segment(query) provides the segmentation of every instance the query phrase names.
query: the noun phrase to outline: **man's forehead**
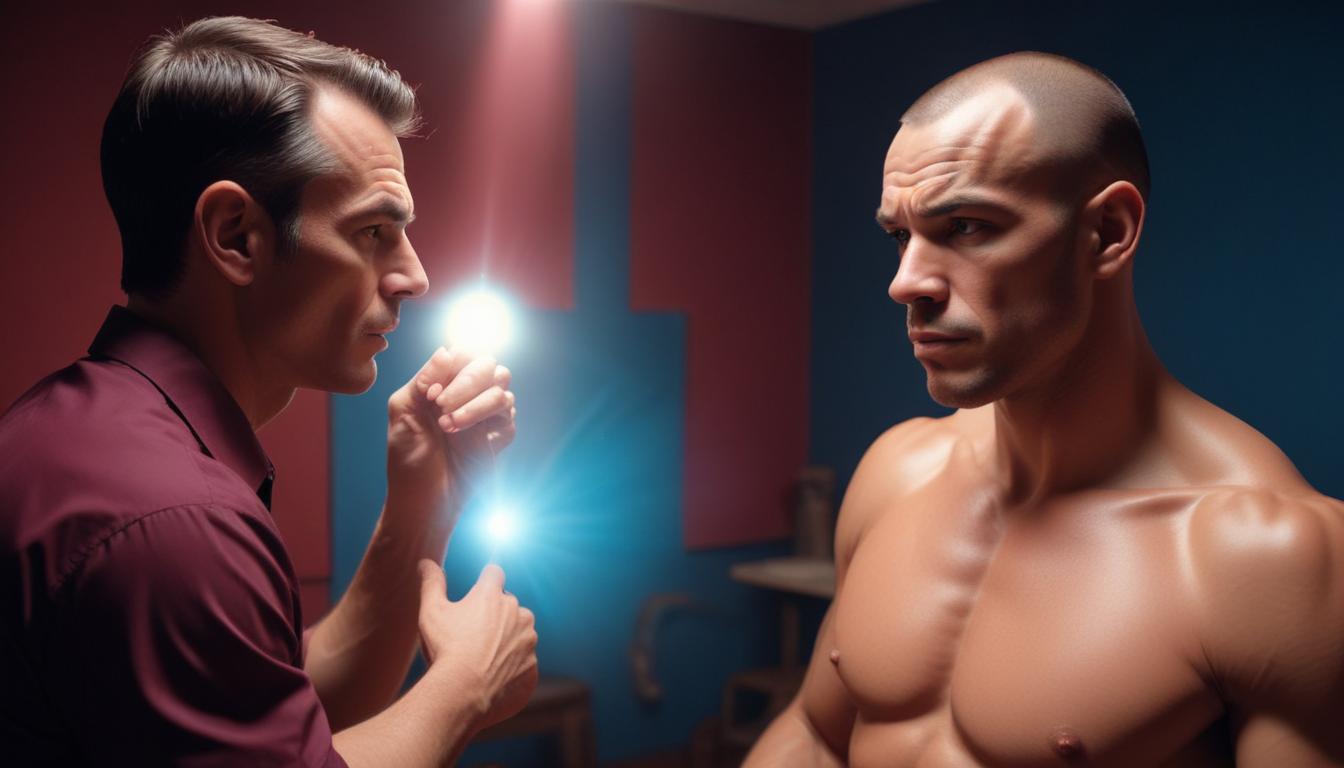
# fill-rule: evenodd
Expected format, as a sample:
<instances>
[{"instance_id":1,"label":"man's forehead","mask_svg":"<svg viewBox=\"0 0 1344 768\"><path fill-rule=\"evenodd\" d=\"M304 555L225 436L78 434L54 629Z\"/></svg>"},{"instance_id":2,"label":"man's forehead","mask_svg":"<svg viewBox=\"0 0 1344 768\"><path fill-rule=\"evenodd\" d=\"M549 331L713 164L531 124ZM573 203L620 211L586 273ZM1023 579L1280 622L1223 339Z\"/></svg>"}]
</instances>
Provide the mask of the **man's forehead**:
<instances>
[{"instance_id":1,"label":"man's forehead","mask_svg":"<svg viewBox=\"0 0 1344 768\"><path fill-rule=\"evenodd\" d=\"M982 161L1030 152L1034 144L1035 119L1031 108L1017 91L1006 84L990 84L954 105L937 118L926 123L903 125L894 138L887 153L887 169L913 173L927 163L940 161L947 155Z\"/></svg>"},{"instance_id":2,"label":"man's forehead","mask_svg":"<svg viewBox=\"0 0 1344 768\"><path fill-rule=\"evenodd\" d=\"M314 133L332 155L347 168L357 173L372 168L384 167L400 172L404 172L404 160L399 142L391 130L377 113L356 98L335 87L321 86L315 89L310 118Z\"/></svg>"},{"instance_id":3,"label":"man's forehead","mask_svg":"<svg viewBox=\"0 0 1344 768\"><path fill-rule=\"evenodd\" d=\"M320 87L315 90L310 116L314 132L335 161L336 167L310 182L307 189L339 201L337 215L348 215L389 203L405 211L407 215L393 218L410 218L413 204L404 173L403 159L399 141L379 115L357 99L334 87Z\"/></svg>"},{"instance_id":4,"label":"man's forehead","mask_svg":"<svg viewBox=\"0 0 1344 768\"><path fill-rule=\"evenodd\" d=\"M902 126L889 146L883 171L883 205L889 204L904 191L912 191L919 197L928 198L969 186L1015 186L1024 181L1039 159L1034 136L1035 118L1029 106L1017 91L1006 85L989 85L953 106L936 119L926 123Z\"/></svg>"}]
</instances>

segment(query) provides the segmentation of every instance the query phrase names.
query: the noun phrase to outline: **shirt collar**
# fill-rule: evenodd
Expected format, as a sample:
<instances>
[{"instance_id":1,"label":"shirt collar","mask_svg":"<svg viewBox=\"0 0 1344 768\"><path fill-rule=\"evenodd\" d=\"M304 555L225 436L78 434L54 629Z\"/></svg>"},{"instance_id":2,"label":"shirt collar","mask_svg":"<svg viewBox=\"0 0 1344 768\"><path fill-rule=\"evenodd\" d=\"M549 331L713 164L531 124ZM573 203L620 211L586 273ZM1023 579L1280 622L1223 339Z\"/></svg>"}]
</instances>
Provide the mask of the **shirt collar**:
<instances>
[{"instance_id":1,"label":"shirt collar","mask_svg":"<svg viewBox=\"0 0 1344 768\"><path fill-rule=\"evenodd\" d=\"M264 485L267 498L275 472L241 408L218 379L193 352L173 336L120 306L113 306L88 351L91 355L114 359L127 365L149 380L162 394L192 432L205 453L225 464L259 493ZM269 509L269 498L263 499Z\"/></svg>"}]
</instances>

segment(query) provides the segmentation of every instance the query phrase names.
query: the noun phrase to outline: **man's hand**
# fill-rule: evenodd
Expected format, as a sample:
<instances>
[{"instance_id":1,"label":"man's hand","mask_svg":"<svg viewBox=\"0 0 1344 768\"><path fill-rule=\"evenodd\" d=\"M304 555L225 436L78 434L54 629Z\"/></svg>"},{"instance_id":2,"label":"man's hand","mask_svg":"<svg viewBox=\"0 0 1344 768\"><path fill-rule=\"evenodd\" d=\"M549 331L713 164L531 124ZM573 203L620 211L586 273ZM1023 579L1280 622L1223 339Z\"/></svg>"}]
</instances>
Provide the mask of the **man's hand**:
<instances>
[{"instance_id":1,"label":"man's hand","mask_svg":"<svg viewBox=\"0 0 1344 768\"><path fill-rule=\"evenodd\" d=\"M444 674L456 682L457 690L476 693L480 705L481 719L477 728L484 728L508 718L521 710L537 683L536 635L533 614L503 589L505 573L496 565L487 565L471 590L458 603L448 601L445 594L445 578L441 567L428 559L419 562L421 585L419 624L423 652L433 674Z\"/></svg>"},{"instance_id":2,"label":"man's hand","mask_svg":"<svg viewBox=\"0 0 1344 768\"><path fill-rule=\"evenodd\" d=\"M461 351L439 348L414 377L389 398L388 464L388 500L403 500L415 508L434 509L445 500L460 506L465 488L515 436L515 397L509 389L512 374L490 357L476 357Z\"/></svg>"}]
</instances>

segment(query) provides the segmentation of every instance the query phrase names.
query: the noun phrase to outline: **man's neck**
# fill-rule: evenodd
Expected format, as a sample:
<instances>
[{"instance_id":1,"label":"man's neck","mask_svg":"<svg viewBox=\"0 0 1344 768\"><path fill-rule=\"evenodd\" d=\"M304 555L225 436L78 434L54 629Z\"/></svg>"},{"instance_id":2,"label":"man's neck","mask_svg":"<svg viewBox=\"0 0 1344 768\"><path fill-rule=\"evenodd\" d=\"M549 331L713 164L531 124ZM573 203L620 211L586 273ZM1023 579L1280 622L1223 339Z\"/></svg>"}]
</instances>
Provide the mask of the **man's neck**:
<instances>
[{"instance_id":1,"label":"man's neck","mask_svg":"<svg viewBox=\"0 0 1344 768\"><path fill-rule=\"evenodd\" d=\"M254 432L281 412L293 398L296 389L273 381L263 374L262 368L251 354L234 322L234 313L228 308L212 307L210 302L185 300L176 297L160 302L150 302L132 295L126 304L130 311L175 337L196 355L223 385L244 412Z\"/></svg>"},{"instance_id":2,"label":"man's neck","mask_svg":"<svg viewBox=\"0 0 1344 768\"><path fill-rule=\"evenodd\" d=\"M1092 328L1069 356L1060 362L1046 384L997 401L994 405L995 463L1005 502L1009 507L1030 506L1054 495L1094 487L1105 487L1118 481L1152 433L1158 394L1169 378L1150 346L1135 312L1130 311L1106 327Z\"/></svg>"}]
</instances>

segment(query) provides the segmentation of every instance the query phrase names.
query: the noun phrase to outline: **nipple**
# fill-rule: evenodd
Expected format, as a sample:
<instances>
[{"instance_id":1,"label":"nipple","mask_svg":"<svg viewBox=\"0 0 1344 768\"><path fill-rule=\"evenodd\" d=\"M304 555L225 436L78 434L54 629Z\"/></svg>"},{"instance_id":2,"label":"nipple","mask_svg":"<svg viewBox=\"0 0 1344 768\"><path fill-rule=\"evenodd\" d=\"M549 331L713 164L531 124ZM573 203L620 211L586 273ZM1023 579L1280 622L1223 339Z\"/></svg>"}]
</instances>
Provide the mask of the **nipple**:
<instances>
[{"instance_id":1,"label":"nipple","mask_svg":"<svg viewBox=\"0 0 1344 768\"><path fill-rule=\"evenodd\" d=\"M1082 741L1075 731L1067 727L1060 727L1053 732L1049 740L1052 750L1060 757L1066 760L1071 760L1083 757L1084 753L1084 747Z\"/></svg>"},{"instance_id":2,"label":"nipple","mask_svg":"<svg viewBox=\"0 0 1344 768\"><path fill-rule=\"evenodd\" d=\"M829 659L832 664L838 666L840 659L840 653L838 649L832 649L829 654Z\"/></svg>"}]
</instances>

